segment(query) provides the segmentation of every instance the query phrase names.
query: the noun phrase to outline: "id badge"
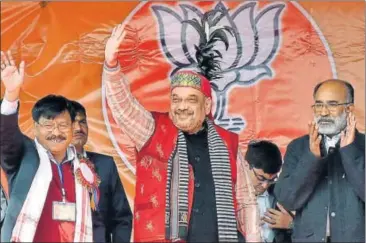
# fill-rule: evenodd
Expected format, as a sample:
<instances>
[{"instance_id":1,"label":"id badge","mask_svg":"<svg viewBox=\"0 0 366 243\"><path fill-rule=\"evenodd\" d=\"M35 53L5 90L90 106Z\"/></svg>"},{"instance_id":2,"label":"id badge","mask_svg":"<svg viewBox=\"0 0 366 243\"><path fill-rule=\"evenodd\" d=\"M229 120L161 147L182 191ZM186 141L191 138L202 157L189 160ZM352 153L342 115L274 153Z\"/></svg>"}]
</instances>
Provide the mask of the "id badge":
<instances>
[{"instance_id":1,"label":"id badge","mask_svg":"<svg viewBox=\"0 0 366 243\"><path fill-rule=\"evenodd\" d=\"M75 203L65 202L54 201L53 203L52 212L52 216L53 220L64 221L75 222L76 214L76 205Z\"/></svg>"}]
</instances>

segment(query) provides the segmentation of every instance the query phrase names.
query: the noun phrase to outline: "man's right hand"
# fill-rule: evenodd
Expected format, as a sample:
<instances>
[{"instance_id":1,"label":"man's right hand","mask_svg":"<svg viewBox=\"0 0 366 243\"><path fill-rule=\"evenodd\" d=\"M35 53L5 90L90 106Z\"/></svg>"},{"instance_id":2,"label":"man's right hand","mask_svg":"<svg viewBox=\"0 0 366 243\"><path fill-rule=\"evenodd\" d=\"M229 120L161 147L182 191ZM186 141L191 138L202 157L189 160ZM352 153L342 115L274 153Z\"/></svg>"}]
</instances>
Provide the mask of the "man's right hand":
<instances>
[{"instance_id":1,"label":"man's right hand","mask_svg":"<svg viewBox=\"0 0 366 243\"><path fill-rule=\"evenodd\" d=\"M312 122L308 124L309 130L309 143L310 151L317 157L321 157L320 148L320 143L322 138L320 134L318 132L318 127L314 121L312 121Z\"/></svg>"},{"instance_id":2,"label":"man's right hand","mask_svg":"<svg viewBox=\"0 0 366 243\"><path fill-rule=\"evenodd\" d=\"M270 228L281 229L289 229L291 228L291 224L293 221L293 219L289 212L281 205L277 202L277 206L279 210L273 208L269 208L262 219L261 223L267 223Z\"/></svg>"},{"instance_id":3,"label":"man's right hand","mask_svg":"<svg viewBox=\"0 0 366 243\"><path fill-rule=\"evenodd\" d=\"M1 79L4 84L6 90L5 93L4 98L10 102L14 101L18 99L20 90L24 80L24 72L25 64L23 60L20 64L18 68L15 64L15 62L12 56L10 51L7 52L7 54L2 51L1 52Z\"/></svg>"},{"instance_id":4,"label":"man's right hand","mask_svg":"<svg viewBox=\"0 0 366 243\"><path fill-rule=\"evenodd\" d=\"M111 35L107 41L105 51L105 60L106 64L110 67L114 67L116 66L118 62L117 60L119 48L124 38L125 34L125 32L124 32L121 24L120 24L115 27L114 28Z\"/></svg>"}]
</instances>

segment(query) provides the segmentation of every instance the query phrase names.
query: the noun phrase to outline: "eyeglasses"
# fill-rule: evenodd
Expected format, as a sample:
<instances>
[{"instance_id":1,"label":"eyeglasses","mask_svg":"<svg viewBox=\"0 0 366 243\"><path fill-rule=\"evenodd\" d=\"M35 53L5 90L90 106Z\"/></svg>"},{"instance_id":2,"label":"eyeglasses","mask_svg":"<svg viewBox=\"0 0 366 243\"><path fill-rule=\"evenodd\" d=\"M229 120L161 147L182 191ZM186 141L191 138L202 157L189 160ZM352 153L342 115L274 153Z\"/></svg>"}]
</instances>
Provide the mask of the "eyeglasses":
<instances>
[{"instance_id":1,"label":"eyeglasses","mask_svg":"<svg viewBox=\"0 0 366 243\"><path fill-rule=\"evenodd\" d=\"M58 124L52 123L53 124L49 123L38 123L41 127L50 132L52 131L57 127L59 131L64 132L68 131L70 128L70 124L66 123L62 123Z\"/></svg>"},{"instance_id":2,"label":"eyeglasses","mask_svg":"<svg viewBox=\"0 0 366 243\"><path fill-rule=\"evenodd\" d=\"M315 104L311 106L315 112L320 113L323 109L324 106L329 112L333 112L337 111L338 106L345 105L353 104L351 102L343 103L333 102L329 102L327 103L315 103Z\"/></svg>"},{"instance_id":3,"label":"eyeglasses","mask_svg":"<svg viewBox=\"0 0 366 243\"><path fill-rule=\"evenodd\" d=\"M267 183L271 185L271 184L275 184L278 178L277 176L271 179L268 179L262 176L263 175L258 175L255 171L253 166L250 166L250 168L253 172L258 181L260 181L262 183Z\"/></svg>"}]
</instances>

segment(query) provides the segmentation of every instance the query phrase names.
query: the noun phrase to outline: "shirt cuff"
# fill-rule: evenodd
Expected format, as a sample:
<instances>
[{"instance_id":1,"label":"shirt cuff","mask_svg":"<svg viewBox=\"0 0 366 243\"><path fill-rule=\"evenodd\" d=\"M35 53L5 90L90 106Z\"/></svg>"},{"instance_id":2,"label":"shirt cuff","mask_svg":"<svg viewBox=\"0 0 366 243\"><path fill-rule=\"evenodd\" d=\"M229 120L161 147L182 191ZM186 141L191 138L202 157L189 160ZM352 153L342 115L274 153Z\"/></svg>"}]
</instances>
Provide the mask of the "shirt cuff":
<instances>
[{"instance_id":1,"label":"shirt cuff","mask_svg":"<svg viewBox=\"0 0 366 243\"><path fill-rule=\"evenodd\" d=\"M11 115L16 113L18 108L18 100L13 101L11 102L7 100L4 98L1 103L1 114L4 115Z\"/></svg>"},{"instance_id":2,"label":"shirt cuff","mask_svg":"<svg viewBox=\"0 0 366 243\"><path fill-rule=\"evenodd\" d=\"M119 72L120 68L119 62L117 60L117 65L114 67L109 67L106 63L105 61L104 63L104 70L112 73Z\"/></svg>"}]
</instances>

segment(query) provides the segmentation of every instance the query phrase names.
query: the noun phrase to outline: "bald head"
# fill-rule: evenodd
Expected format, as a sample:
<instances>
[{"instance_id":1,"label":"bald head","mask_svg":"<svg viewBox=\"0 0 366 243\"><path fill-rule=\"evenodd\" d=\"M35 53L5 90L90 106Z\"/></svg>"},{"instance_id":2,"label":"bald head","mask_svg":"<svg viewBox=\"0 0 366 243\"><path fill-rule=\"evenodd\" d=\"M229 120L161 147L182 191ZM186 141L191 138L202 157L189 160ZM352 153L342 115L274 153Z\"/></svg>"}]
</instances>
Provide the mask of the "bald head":
<instances>
[{"instance_id":1,"label":"bald head","mask_svg":"<svg viewBox=\"0 0 366 243\"><path fill-rule=\"evenodd\" d=\"M329 93L329 97L333 97L338 101L340 101L348 103L354 103L354 90L352 86L349 82L343 80L335 79L330 79L322 82L316 85L314 89L313 94L314 100L317 100L317 96L321 93Z\"/></svg>"},{"instance_id":2,"label":"bald head","mask_svg":"<svg viewBox=\"0 0 366 243\"><path fill-rule=\"evenodd\" d=\"M347 124L347 114L353 111L354 107L353 103L354 99L354 91L352 85L347 82L342 80L333 79L331 80L327 80L320 83L314 88L314 93L313 93L315 104L313 105L314 113L314 117L316 122L318 126L318 132L323 135L332 136L338 134L346 128Z\"/></svg>"}]
</instances>

